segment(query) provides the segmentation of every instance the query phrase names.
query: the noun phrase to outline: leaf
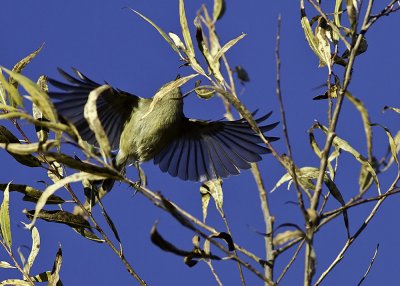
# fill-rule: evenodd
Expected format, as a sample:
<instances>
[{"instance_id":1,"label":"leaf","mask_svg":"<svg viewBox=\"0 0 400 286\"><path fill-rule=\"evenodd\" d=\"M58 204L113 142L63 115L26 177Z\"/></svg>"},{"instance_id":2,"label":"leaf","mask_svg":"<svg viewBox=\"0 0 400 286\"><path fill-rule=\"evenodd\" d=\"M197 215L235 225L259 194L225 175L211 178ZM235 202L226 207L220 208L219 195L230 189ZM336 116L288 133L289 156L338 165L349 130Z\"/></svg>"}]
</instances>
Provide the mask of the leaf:
<instances>
[{"instance_id":1,"label":"leaf","mask_svg":"<svg viewBox=\"0 0 400 286\"><path fill-rule=\"evenodd\" d=\"M0 223L1 235L5 243L10 250L12 246L12 239L10 223L9 204L9 187L8 185L4 191L2 203L0 207Z\"/></svg>"},{"instance_id":2,"label":"leaf","mask_svg":"<svg viewBox=\"0 0 400 286\"><path fill-rule=\"evenodd\" d=\"M216 21L221 19L224 14L226 9L226 5L224 0L214 0L213 18L213 21L216 22Z\"/></svg>"},{"instance_id":3,"label":"leaf","mask_svg":"<svg viewBox=\"0 0 400 286\"><path fill-rule=\"evenodd\" d=\"M319 67L327 66L329 70L329 73L331 73L331 50L329 40L327 36L328 32L329 33L326 29L327 25L326 21L321 16L318 21L318 24L316 28L315 37L317 41L318 45L318 55L320 59L320 63Z\"/></svg>"},{"instance_id":4,"label":"leaf","mask_svg":"<svg viewBox=\"0 0 400 286\"><path fill-rule=\"evenodd\" d=\"M3 104L7 104L7 97L5 92L6 90L9 96L8 100L10 105L13 107L19 106L23 106L23 102L22 97L19 93L17 88L6 80L2 73L2 69L0 67L0 84L3 90L2 95L2 102Z\"/></svg>"},{"instance_id":5,"label":"leaf","mask_svg":"<svg viewBox=\"0 0 400 286\"><path fill-rule=\"evenodd\" d=\"M319 54L318 45L318 41L314 35L309 21L307 17L304 9L301 9L301 23L303 30L305 34L306 39L311 48L318 57L320 58Z\"/></svg>"},{"instance_id":6,"label":"leaf","mask_svg":"<svg viewBox=\"0 0 400 286\"><path fill-rule=\"evenodd\" d=\"M342 4L342 0L337 0L335 1L334 18L334 23L340 30L341 24ZM337 43L339 40L339 36L334 30L333 32L333 40Z\"/></svg>"},{"instance_id":7,"label":"leaf","mask_svg":"<svg viewBox=\"0 0 400 286\"><path fill-rule=\"evenodd\" d=\"M219 61L222 56L223 55L232 47L239 41L245 37L246 35L247 34L243 34L231 40L227 43L219 50L215 56L215 61Z\"/></svg>"},{"instance_id":8,"label":"leaf","mask_svg":"<svg viewBox=\"0 0 400 286\"><path fill-rule=\"evenodd\" d=\"M177 47L185 51L186 49L185 45L184 44L179 37L179 36L171 32L168 33L169 36L172 40L176 46Z\"/></svg>"},{"instance_id":9,"label":"leaf","mask_svg":"<svg viewBox=\"0 0 400 286\"><path fill-rule=\"evenodd\" d=\"M154 27L160 34L169 44L174 51L178 54L180 55L179 49L177 47L173 41L167 35L163 30L152 21L148 18L137 11L130 8L127 8L138 15Z\"/></svg>"},{"instance_id":10,"label":"leaf","mask_svg":"<svg viewBox=\"0 0 400 286\"><path fill-rule=\"evenodd\" d=\"M224 79L220 71L220 64L218 60L214 57L211 54L203 38L203 33L201 23L199 17L196 17L194 23L196 27L196 39L200 50L205 59L206 60L210 70L213 75L217 80L219 83L223 84L224 80Z\"/></svg>"},{"instance_id":11,"label":"leaf","mask_svg":"<svg viewBox=\"0 0 400 286\"><path fill-rule=\"evenodd\" d=\"M345 95L349 100L356 108L360 113L363 122L366 139L368 154L368 159L372 161L372 136L371 123L370 121L368 112L365 107L363 103L358 99L353 96L350 92L346 91Z\"/></svg>"},{"instance_id":12,"label":"leaf","mask_svg":"<svg viewBox=\"0 0 400 286\"><path fill-rule=\"evenodd\" d=\"M87 228L72 228L73 230L82 236L89 240L99 243L104 243L105 241L105 240L98 237L98 236L94 234L92 230Z\"/></svg>"},{"instance_id":13,"label":"leaf","mask_svg":"<svg viewBox=\"0 0 400 286\"><path fill-rule=\"evenodd\" d=\"M36 227L35 226L30 229L31 232L32 242L31 250L26 263L24 265L24 272L29 275L31 267L32 267L35 260L39 252L40 248L40 236L38 231ZM26 227L28 225L22 222Z\"/></svg>"},{"instance_id":14,"label":"leaf","mask_svg":"<svg viewBox=\"0 0 400 286\"><path fill-rule=\"evenodd\" d=\"M91 174L82 172L78 173L76 173L62 179L50 186L46 188L42 195L39 199L36 205L35 212L33 216L32 221L28 226L29 228L33 226L34 225L39 214L42 209L51 195L60 188L66 185L74 182L78 182L86 179L91 180L99 180L104 179L104 177Z\"/></svg>"},{"instance_id":15,"label":"leaf","mask_svg":"<svg viewBox=\"0 0 400 286\"><path fill-rule=\"evenodd\" d=\"M172 91L177 88L178 88L184 84L191 79L197 76L197 74L190 74L192 75L185 76L170 82L164 85L154 96L149 108L148 112L144 115L142 116L144 117L148 116L154 108L157 102L161 100L164 96Z\"/></svg>"},{"instance_id":16,"label":"leaf","mask_svg":"<svg viewBox=\"0 0 400 286\"><path fill-rule=\"evenodd\" d=\"M53 266L49 280L48 286L57 286L60 280L59 274L62 262L62 253L61 246L60 244L58 251L57 251L55 260Z\"/></svg>"},{"instance_id":17,"label":"leaf","mask_svg":"<svg viewBox=\"0 0 400 286\"><path fill-rule=\"evenodd\" d=\"M21 193L25 195L23 199L24 200L26 201L37 202L41 195L42 195L42 191L36 189L32 187L26 185L16 184L10 184L8 185L4 184L0 184L0 190L4 191L7 186L9 186L9 190L10 192L15 191ZM61 204L65 202L62 198L54 195L51 195L46 202L46 204Z\"/></svg>"},{"instance_id":18,"label":"leaf","mask_svg":"<svg viewBox=\"0 0 400 286\"><path fill-rule=\"evenodd\" d=\"M104 162L111 158L111 149L108 137L99 119L97 111L97 104L96 106L97 99L105 90L112 88L108 85L103 85L90 92L88 98L87 102L84 108L84 117L88 123L89 127L93 132L99 145L100 149Z\"/></svg>"},{"instance_id":19,"label":"leaf","mask_svg":"<svg viewBox=\"0 0 400 286\"><path fill-rule=\"evenodd\" d=\"M355 0L346 0L347 10L346 10L349 17L350 26L351 28L351 32L355 32L357 27L357 1Z\"/></svg>"},{"instance_id":20,"label":"leaf","mask_svg":"<svg viewBox=\"0 0 400 286\"><path fill-rule=\"evenodd\" d=\"M17 137L16 137L5 127L1 125L0 126L0 146L6 150L11 156L13 156L16 161L26 166L31 167L37 167L41 166L41 164L39 160L34 156L30 154L19 154L10 150L10 145L23 146L20 142Z\"/></svg>"},{"instance_id":21,"label":"leaf","mask_svg":"<svg viewBox=\"0 0 400 286\"><path fill-rule=\"evenodd\" d=\"M208 211L208 207L211 196L211 195L207 189L202 186L200 188L201 199L202 201L202 209L203 219L203 223L205 223Z\"/></svg>"},{"instance_id":22,"label":"leaf","mask_svg":"<svg viewBox=\"0 0 400 286\"><path fill-rule=\"evenodd\" d=\"M223 212L223 195L222 184L222 180L219 179L215 180L205 181L200 188L200 191L203 192L207 191L212 197L214 200L216 207L218 211Z\"/></svg>"},{"instance_id":23,"label":"leaf","mask_svg":"<svg viewBox=\"0 0 400 286\"><path fill-rule=\"evenodd\" d=\"M41 126L36 126L35 124L36 133L39 140L39 142L45 142L48 138L49 129L45 127ZM32 106L32 110L33 118L40 121L49 121L43 115L43 114L39 108L34 104ZM45 76L41 76L38 80L37 84L41 90L47 93L48 91L48 87L46 82L46 78Z\"/></svg>"},{"instance_id":24,"label":"leaf","mask_svg":"<svg viewBox=\"0 0 400 286\"><path fill-rule=\"evenodd\" d=\"M5 261L0 261L0 268L4 268L15 269L17 268L14 266L13 266L7 262Z\"/></svg>"},{"instance_id":25,"label":"leaf","mask_svg":"<svg viewBox=\"0 0 400 286\"><path fill-rule=\"evenodd\" d=\"M44 116L52 122L57 122L57 114L53 104L50 99L48 95L39 88L36 84L26 77L22 75L9 70L3 68L6 72L16 80L29 94L28 99L32 100L34 104L36 104L39 109L43 112Z\"/></svg>"},{"instance_id":26,"label":"leaf","mask_svg":"<svg viewBox=\"0 0 400 286\"><path fill-rule=\"evenodd\" d=\"M32 286L32 283L23 280L17 279L8 279L0 282L0 286L4 286L8 285L13 286Z\"/></svg>"},{"instance_id":27,"label":"leaf","mask_svg":"<svg viewBox=\"0 0 400 286\"><path fill-rule=\"evenodd\" d=\"M235 67L235 70L238 78L241 83L244 84L244 82L249 82L250 80L249 76L246 70L240 65L239 65Z\"/></svg>"},{"instance_id":28,"label":"leaf","mask_svg":"<svg viewBox=\"0 0 400 286\"><path fill-rule=\"evenodd\" d=\"M388 106L384 106L383 111L389 110L388 109L400 114L400 108L397 108Z\"/></svg>"},{"instance_id":29,"label":"leaf","mask_svg":"<svg viewBox=\"0 0 400 286\"><path fill-rule=\"evenodd\" d=\"M380 184L375 171L373 167L369 161L357 151L346 141L337 136L335 136L333 140L333 144L342 150L349 153L350 154L366 168L373 178L375 184L376 184L379 194L381 193L380 188ZM314 125L320 129L326 134L328 133L328 129L324 126L318 123Z\"/></svg>"},{"instance_id":30,"label":"leaf","mask_svg":"<svg viewBox=\"0 0 400 286\"><path fill-rule=\"evenodd\" d=\"M396 143L396 141L392 135L389 129L379 124L371 124L371 126L378 126L382 128L385 132L388 138L389 142L389 146L392 157L396 163L398 170L399 172L400 170L400 164L397 155L398 151L400 146ZM398 134L400 134L399 132Z\"/></svg>"},{"instance_id":31,"label":"leaf","mask_svg":"<svg viewBox=\"0 0 400 286\"><path fill-rule=\"evenodd\" d=\"M41 46L27 56L21 60L13 67L12 71L16 73L21 73L21 72L32 60L42 49L44 47L44 43L42 43ZM11 76L8 82L17 88L18 84L17 80L16 82Z\"/></svg>"},{"instance_id":32,"label":"leaf","mask_svg":"<svg viewBox=\"0 0 400 286\"><path fill-rule=\"evenodd\" d=\"M61 153L51 152L46 152L46 159L51 162L56 161L69 167L70 168L88 173L95 175L102 176L115 179L121 179L121 175L111 169L106 168L95 165L91 163L82 161Z\"/></svg>"},{"instance_id":33,"label":"leaf","mask_svg":"<svg viewBox=\"0 0 400 286\"><path fill-rule=\"evenodd\" d=\"M295 229L297 230L289 230L279 233L274 236L273 243L275 247L277 247L286 243L290 241L301 237L305 237L305 233L303 231L299 230Z\"/></svg>"},{"instance_id":34,"label":"leaf","mask_svg":"<svg viewBox=\"0 0 400 286\"><path fill-rule=\"evenodd\" d=\"M182 32L182 33L186 47L186 52L190 63L193 69L197 72L203 75L205 75L205 73L201 66L198 63L195 57L194 47L193 44L188 26L185 11L184 4L184 0L179 0L179 9L180 21Z\"/></svg>"},{"instance_id":35,"label":"leaf","mask_svg":"<svg viewBox=\"0 0 400 286\"><path fill-rule=\"evenodd\" d=\"M58 223L67 225L74 228L91 228L91 225L89 223L83 216L70 213L66 211L60 210L40 210L36 217L43 220L50 222ZM35 211L34 210L30 210L28 211L24 211L28 218L32 219L35 215Z\"/></svg>"}]
</instances>

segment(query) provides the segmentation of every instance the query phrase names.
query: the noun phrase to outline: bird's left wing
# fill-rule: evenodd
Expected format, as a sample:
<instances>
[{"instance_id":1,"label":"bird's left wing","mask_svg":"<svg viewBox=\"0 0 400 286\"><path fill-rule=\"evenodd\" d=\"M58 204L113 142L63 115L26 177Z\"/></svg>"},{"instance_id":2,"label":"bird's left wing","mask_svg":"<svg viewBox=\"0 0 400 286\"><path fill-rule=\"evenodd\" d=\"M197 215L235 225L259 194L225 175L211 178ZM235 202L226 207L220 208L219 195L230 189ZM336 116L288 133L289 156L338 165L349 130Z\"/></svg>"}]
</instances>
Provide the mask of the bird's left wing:
<instances>
[{"instance_id":1,"label":"bird's left wing","mask_svg":"<svg viewBox=\"0 0 400 286\"><path fill-rule=\"evenodd\" d=\"M159 153L154 157L154 163L159 166L162 171L166 172L175 177L177 176L184 180L198 181L203 182L208 180L226 177L239 174L240 169L247 169L251 167L250 163L260 161L261 157L260 154L264 154L272 152L267 148L259 145L262 141L259 137L252 129L246 120L242 119L234 121L218 121L212 122L188 119L181 123L182 127L180 135ZM262 132L266 132L277 126L279 122L259 127ZM257 119L256 122L260 123L270 117L271 113ZM266 137L271 142L279 139L276 137Z\"/></svg>"},{"instance_id":2,"label":"bird's left wing","mask_svg":"<svg viewBox=\"0 0 400 286\"><path fill-rule=\"evenodd\" d=\"M101 85L87 77L74 68L75 77L58 68L60 74L67 80L67 84L50 78L48 80L50 84L64 91L61 92L49 92L49 96L56 100L55 105L58 112L61 116L74 124L78 130L83 139L94 145L97 144L94 134L90 129L83 115L84 107L87 101L89 93ZM139 97L120 90L111 88L103 92L97 101L97 109L99 118L105 131L108 136L110 144L113 149L117 149L119 144L121 133L125 123L129 118L132 112L138 105Z\"/></svg>"}]
</instances>

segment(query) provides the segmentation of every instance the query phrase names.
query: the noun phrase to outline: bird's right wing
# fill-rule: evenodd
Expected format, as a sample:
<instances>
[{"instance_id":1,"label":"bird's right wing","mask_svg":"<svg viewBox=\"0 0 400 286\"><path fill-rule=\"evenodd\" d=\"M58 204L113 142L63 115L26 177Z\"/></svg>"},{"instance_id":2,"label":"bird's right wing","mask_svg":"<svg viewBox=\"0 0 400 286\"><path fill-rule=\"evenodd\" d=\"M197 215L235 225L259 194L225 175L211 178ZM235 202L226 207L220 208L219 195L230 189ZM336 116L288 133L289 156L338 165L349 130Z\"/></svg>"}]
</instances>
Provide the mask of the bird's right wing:
<instances>
[{"instance_id":1,"label":"bird's right wing","mask_svg":"<svg viewBox=\"0 0 400 286\"><path fill-rule=\"evenodd\" d=\"M75 125L83 139L94 145L97 144L94 134L90 129L83 115L84 107L87 101L89 93L101 85L87 77L74 68L75 77L58 68L60 74L67 80L67 84L50 78L48 80L50 84L64 91L61 92L49 92L49 96L56 100L55 105L58 112L62 117ZM129 118L132 112L137 106L140 98L136 96L126 92L112 88L104 91L97 100L97 109L99 118L105 131L108 136L110 144L113 149L117 149L119 144L120 137L125 123Z\"/></svg>"},{"instance_id":2,"label":"bird's right wing","mask_svg":"<svg viewBox=\"0 0 400 286\"><path fill-rule=\"evenodd\" d=\"M173 141L154 158L154 163L158 165L163 172L167 172L174 177L177 176L184 180L199 181L201 182L213 179L222 178L239 174L240 169L247 169L251 167L250 163L260 161L261 157L260 154L271 153L268 148L258 145L263 142L259 137L252 129L246 120L242 119L234 121L219 121L211 122L188 119L181 124L182 131L179 137ZM278 122L259 127L262 132L266 132L277 126ZM255 120L260 124L272 114L270 113ZM271 142L279 139L276 137L266 137Z\"/></svg>"}]
</instances>

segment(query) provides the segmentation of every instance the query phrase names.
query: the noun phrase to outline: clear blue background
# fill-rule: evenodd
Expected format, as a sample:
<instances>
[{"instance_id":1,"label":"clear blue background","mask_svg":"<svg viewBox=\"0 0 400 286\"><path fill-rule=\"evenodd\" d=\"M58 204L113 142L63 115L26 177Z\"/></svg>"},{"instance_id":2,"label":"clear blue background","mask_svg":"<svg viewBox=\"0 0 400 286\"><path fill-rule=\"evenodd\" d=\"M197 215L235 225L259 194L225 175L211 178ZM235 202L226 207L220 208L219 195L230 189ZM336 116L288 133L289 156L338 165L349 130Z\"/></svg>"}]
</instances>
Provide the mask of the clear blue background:
<instances>
[{"instance_id":1,"label":"clear blue background","mask_svg":"<svg viewBox=\"0 0 400 286\"><path fill-rule=\"evenodd\" d=\"M34 80L43 74L58 79L56 67L75 67L96 81L105 80L114 86L144 97L150 97L164 83L191 70L179 67L178 58L161 36L146 22L124 7L129 6L149 17L165 30L180 34L178 1L153 0L143 1L97 1L3 0L0 15L1 34L0 65L10 68L22 58L45 42L45 48L22 73ZM282 73L282 89L296 166L320 166L309 145L307 130L317 120L326 124L327 102L311 100L322 91L313 89L326 81L326 68L317 68L318 62L305 40L300 24L299 4L295 1L250 1L228 1L225 16L216 24L222 44L244 32L248 35L227 54L232 66L243 65L248 72L252 81L244 87L237 85L242 101L251 111L259 108L263 113L274 110L272 120L280 120L279 110L275 94L275 39L278 13L282 14L281 47ZM192 249L191 240L193 233L183 228L166 213L158 209L140 195L133 197L133 190L122 184L103 200L119 231L124 247L124 253L135 269L150 285L216 285L215 280L204 262L188 269L182 258L163 252L150 242L149 232L154 222L159 218L159 230L166 238L182 248ZM367 35L369 45L368 52L357 59L350 91L365 103L372 121L388 126L395 134L399 129L399 116L391 112L381 113L384 105L399 106L400 39L398 35L400 15L394 15L380 20ZM63 258L61 277L65 285L131 285L135 283L115 254L104 244L96 244L81 237L65 226L38 221L38 225L42 240L40 254L32 270L32 274L51 269L58 244L62 244ZM376 244L380 242L380 250L375 264L364 285L397 285L399 278L399 198L395 196L388 200L343 260L325 280L324 285L356 285L365 271L373 254ZM247 171L224 182L225 210L236 243L263 257L264 239L253 230L265 231L256 185ZM163 173L150 162L142 165L148 176L150 189L159 192L201 219L201 203L198 184L179 180ZM316 235L317 277L330 264L344 244L346 237L342 219L338 218ZM43 190L44 186L39 180L48 180L43 171L18 166L6 152L0 151L1 165L0 182L27 183ZM360 117L349 102L345 102L337 133L366 156L365 138ZM282 187L270 196L271 209L277 224L291 222L302 224L301 215L297 207L286 202L296 200L295 192ZM359 165L349 154L342 154L337 180L337 184L346 200L357 194ZM185 112L188 117L207 119L220 119L224 110L219 98L203 101L192 95L185 102ZM19 245L31 246L30 235L18 221L28 221L21 213L22 208L33 209L33 204L21 202L21 194L11 193L11 213L13 221L14 250ZM284 172L271 155L267 156L259 165L269 191ZM224 285L241 285L236 264L229 261L213 263ZM302 285L303 251L281 285ZM373 206L366 205L350 211L350 230L354 233ZM385 154L387 146L386 134L374 127L374 154L379 159ZM193 20L202 1L186 1L186 11L190 27L194 32ZM223 223L211 203L207 223L223 231ZM394 169L381 177L382 190L386 190L395 176ZM260 280L245 269L246 285L263 285ZM0 280L16 277L19 273L0 268ZM281 270L291 256L283 255L275 267ZM281 153L286 153L283 140L274 144ZM31 127L22 123L23 128L35 139ZM5 252L0 249L0 260L9 260ZM326 207L331 210L339 205L333 201ZM281 128L277 128L272 134L282 136ZM132 167L127 176L135 177L136 173ZM368 195L376 195L376 188L372 187ZM212 11L212 1L206 1L207 7ZM98 209L97 216L107 230ZM80 185L75 185L75 191L81 193ZM21 247L24 254L30 253L26 247ZM382 1L376 1L375 6L383 5ZM66 195L64 191L59 191L58 195ZM314 14L308 9L310 19Z\"/></svg>"}]
</instances>

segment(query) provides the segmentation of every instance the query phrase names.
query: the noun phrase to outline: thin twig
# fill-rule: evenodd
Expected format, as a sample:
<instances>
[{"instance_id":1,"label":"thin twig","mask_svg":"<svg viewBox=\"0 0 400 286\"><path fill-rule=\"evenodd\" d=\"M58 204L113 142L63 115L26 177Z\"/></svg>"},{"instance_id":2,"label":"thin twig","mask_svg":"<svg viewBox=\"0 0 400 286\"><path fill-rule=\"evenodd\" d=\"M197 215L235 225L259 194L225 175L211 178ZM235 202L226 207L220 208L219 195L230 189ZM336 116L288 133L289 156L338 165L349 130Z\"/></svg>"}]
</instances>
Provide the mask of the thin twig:
<instances>
[{"instance_id":1,"label":"thin twig","mask_svg":"<svg viewBox=\"0 0 400 286\"><path fill-rule=\"evenodd\" d=\"M223 285L213 266L211 261L206 261L206 263L209 267L216 281L219 286L223 286Z\"/></svg>"},{"instance_id":2,"label":"thin twig","mask_svg":"<svg viewBox=\"0 0 400 286\"><path fill-rule=\"evenodd\" d=\"M376 257L378 253L379 248L379 244L377 244L374 254L370 262L366 272L363 276L359 283L358 282L357 286L360 286L365 279L369 273L371 269Z\"/></svg>"},{"instance_id":3,"label":"thin twig","mask_svg":"<svg viewBox=\"0 0 400 286\"><path fill-rule=\"evenodd\" d=\"M282 279L290 268L294 262L298 255L301 249L304 244L305 240L303 239L302 239L291 259L285 267L284 269L278 278L276 282L276 284L279 284Z\"/></svg>"}]
</instances>

